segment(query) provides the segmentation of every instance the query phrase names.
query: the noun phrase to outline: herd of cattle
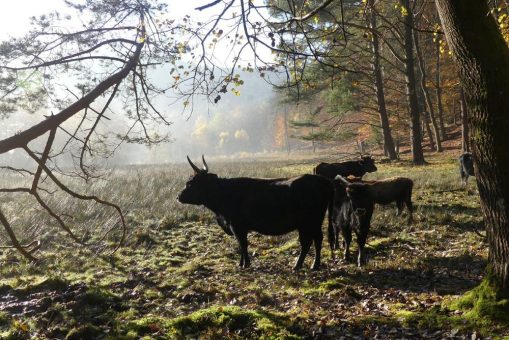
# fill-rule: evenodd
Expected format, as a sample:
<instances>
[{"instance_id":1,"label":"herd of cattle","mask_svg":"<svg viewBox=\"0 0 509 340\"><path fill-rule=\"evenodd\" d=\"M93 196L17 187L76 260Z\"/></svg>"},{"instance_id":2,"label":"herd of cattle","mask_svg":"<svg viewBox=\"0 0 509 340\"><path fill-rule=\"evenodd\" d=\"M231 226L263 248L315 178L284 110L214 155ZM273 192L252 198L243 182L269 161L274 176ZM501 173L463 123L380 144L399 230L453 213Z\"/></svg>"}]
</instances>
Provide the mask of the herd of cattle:
<instances>
[{"instance_id":1,"label":"herd of cattle","mask_svg":"<svg viewBox=\"0 0 509 340\"><path fill-rule=\"evenodd\" d=\"M398 216L405 205L409 211L408 223L412 222L413 205L411 200L413 184L411 179L403 177L395 177L383 180L373 181L362 180L362 176L369 172L376 172L377 168L372 157L367 156L357 160L338 163L320 163L314 169L312 174L305 174L297 177L269 179L241 177L235 178L221 178L209 171L207 163L202 155L203 169L198 168L188 157L187 159L194 172L177 199L181 203L205 206L215 214L218 223L226 233L235 236L240 246L240 268L247 268L250 264L247 235L251 230L264 235L282 235L297 229L301 248L294 270L300 269L312 244L315 248L315 256L312 269L319 269L322 243L323 239L322 223L328 210L328 239L331 251L339 249L339 234L343 238L344 260L350 261L350 246L352 239L352 230L356 235L358 247L357 265L362 266L367 261L364 251L375 203L384 205L396 202ZM466 183L469 175L473 176L472 154L466 153L459 158L461 179Z\"/></svg>"}]
</instances>

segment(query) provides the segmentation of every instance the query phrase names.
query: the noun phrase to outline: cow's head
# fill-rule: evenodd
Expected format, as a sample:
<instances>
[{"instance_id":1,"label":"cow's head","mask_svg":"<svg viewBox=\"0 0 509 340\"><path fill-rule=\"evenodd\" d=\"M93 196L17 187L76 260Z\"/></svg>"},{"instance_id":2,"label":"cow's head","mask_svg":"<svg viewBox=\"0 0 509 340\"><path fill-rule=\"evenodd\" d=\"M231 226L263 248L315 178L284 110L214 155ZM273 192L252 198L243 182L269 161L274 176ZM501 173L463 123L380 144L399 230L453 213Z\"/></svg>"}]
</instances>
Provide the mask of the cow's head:
<instances>
[{"instance_id":1,"label":"cow's head","mask_svg":"<svg viewBox=\"0 0 509 340\"><path fill-rule=\"evenodd\" d=\"M346 190L346 194L350 201L351 202L353 211L359 216L366 214L367 209L366 209L369 205L370 196L368 190L365 185L361 181L353 182L339 175L336 175L335 182L340 184Z\"/></svg>"},{"instance_id":2,"label":"cow's head","mask_svg":"<svg viewBox=\"0 0 509 340\"><path fill-rule=\"evenodd\" d=\"M374 159L370 156L363 156L359 162L365 171L369 173L377 171L377 167L375 166Z\"/></svg>"},{"instance_id":3,"label":"cow's head","mask_svg":"<svg viewBox=\"0 0 509 340\"><path fill-rule=\"evenodd\" d=\"M211 194L217 191L218 181L218 177L216 174L208 173L208 166L203 156L202 155L203 166L203 170L194 165L188 156L187 159L192 168L194 173L186 183L185 189L180 194L177 198L179 202L188 204L199 205L205 204L211 201Z\"/></svg>"}]
</instances>

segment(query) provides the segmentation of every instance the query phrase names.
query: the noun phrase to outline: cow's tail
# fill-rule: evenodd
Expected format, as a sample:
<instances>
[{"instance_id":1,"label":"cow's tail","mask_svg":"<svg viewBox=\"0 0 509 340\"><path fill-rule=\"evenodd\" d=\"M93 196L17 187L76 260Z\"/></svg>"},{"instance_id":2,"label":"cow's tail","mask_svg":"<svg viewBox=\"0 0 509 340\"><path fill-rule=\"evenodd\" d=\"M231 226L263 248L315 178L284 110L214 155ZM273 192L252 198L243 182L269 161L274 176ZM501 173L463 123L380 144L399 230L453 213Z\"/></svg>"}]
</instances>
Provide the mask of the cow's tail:
<instances>
[{"instance_id":1,"label":"cow's tail","mask_svg":"<svg viewBox=\"0 0 509 340\"><path fill-rule=\"evenodd\" d=\"M332 256L333 254L334 256L334 252L336 241L336 237L337 237L334 226L333 222L334 216L333 217L334 211L334 191L333 189L329 195L328 214L328 240Z\"/></svg>"}]
</instances>

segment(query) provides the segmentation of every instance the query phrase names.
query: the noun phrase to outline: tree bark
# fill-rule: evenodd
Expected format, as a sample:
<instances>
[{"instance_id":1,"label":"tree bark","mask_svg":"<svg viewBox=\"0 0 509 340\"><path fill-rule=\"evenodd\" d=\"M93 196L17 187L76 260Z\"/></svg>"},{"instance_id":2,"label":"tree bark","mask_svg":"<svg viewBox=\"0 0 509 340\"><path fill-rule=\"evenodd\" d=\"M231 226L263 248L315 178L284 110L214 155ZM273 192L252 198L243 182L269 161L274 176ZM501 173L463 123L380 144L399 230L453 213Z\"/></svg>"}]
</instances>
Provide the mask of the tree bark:
<instances>
[{"instance_id":1,"label":"tree bark","mask_svg":"<svg viewBox=\"0 0 509 340\"><path fill-rule=\"evenodd\" d=\"M468 131L468 114L464 92L462 88L460 88L461 105L462 135L462 151L465 152L470 152L469 134Z\"/></svg>"},{"instance_id":2,"label":"tree bark","mask_svg":"<svg viewBox=\"0 0 509 340\"><path fill-rule=\"evenodd\" d=\"M381 125L385 151L390 160L397 160L397 155L394 146L394 142L392 137L390 125L387 112L385 99L383 78L380 60L380 46L378 34L373 33L371 42L373 54L372 64L373 74L375 82L374 86L377 98L377 102L380 124ZM377 27L376 14L373 8L374 4L374 0L368 0L369 12L369 25L373 32L375 32Z\"/></svg>"},{"instance_id":3,"label":"tree bark","mask_svg":"<svg viewBox=\"0 0 509 340\"><path fill-rule=\"evenodd\" d=\"M486 1L472 0L436 0L436 4L448 44L458 65L462 84L468 108L468 125L470 129L476 176L489 244L488 279L497 292L497 298L509 298L509 132L509 49L503 38L494 18L490 13Z\"/></svg>"},{"instance_id":4,"label":"tree bark","mask_svg":"<svg viewBox=\"0 0 509 340\"><path fill-rule=\"evenodd\" d=\"M410 136L411 142L412 160L415 165L424 164L425 162L422 146L422 139L419 108L416 90L415 64L414 60L413 29L414 25L413 14L410 4L410 0L401 0L401 4L405 9L407 14L405 15L404 22L404 35L405 57L405 67L406 89L410 113Z\"/></svg>"}]
</instances>

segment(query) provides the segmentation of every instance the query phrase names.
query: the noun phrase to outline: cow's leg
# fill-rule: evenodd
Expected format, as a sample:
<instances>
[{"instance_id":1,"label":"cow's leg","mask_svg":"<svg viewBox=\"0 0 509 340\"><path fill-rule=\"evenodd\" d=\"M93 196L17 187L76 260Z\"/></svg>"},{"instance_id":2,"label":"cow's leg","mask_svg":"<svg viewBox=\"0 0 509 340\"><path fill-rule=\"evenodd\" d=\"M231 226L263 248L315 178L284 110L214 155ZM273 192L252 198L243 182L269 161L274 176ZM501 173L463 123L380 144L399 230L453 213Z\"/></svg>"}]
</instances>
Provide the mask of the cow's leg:
<instances>
[{"instance_id":1,"label":"cow's leg","mask_svg":"<svg viewBox=\"0 0 509 340\"><path fill-rule=\"evenodd\" d=\"M337 242L337 233L335 224L331 223L329 223L328 228L328 238L330 246L332 256L334 257L334 250L338 249L337 248L336 244Z\"/></svg>"},{"instance_id":2,"label":"cow's leg","mask_svg":"<svg viewBox=\"0 0 509 340\"><path fill-rule=\"evenodd\" d=\"M334 249L338 250L340 248L339 241L340 227L336 225L334 226L335 240L334 245Z\"/></svg>"},{"instance_id":3,"label":"cow's leg","mask_svg":"<svg viewBox=\"0 0 509 340\"><path fill-rule=\"evenodd\" d=\"M466 185L468 180L468 176L466 172L463 169L461 165L460 166L460 171L461 181L463 185Z\"/></svg>"},{"instance_id":4,"label":"cow's leg","mask_svg":"<svg viewBox=\"0 0 509 340\"><path fill-rule=\"evenodd\" d=\"M370 227L370 224L372 209L371 212L364 215L359 218L359 229L357 234L358 254L357 263L359 267L363 266L366 262L365 245Z\"/></svg>"},{"instance_id":5,"label":"cow's leg","mask_svg":"<svg viewBox=\"0 0 509 340\"><path fill-rule=\"evenodd\" d=\"M307 233L303 232L299 230L299 239L301 247L301 250L298 258L295 264L293 270L297 270L301 269L305 258L308 252L313 241L312 236Z\"/></svg>"},{"instance_id":6,"label":"cow's leg","mask_svg":"<svg viewBox=\"0 0 509 340\"><path fill-rule=\"evenodd\" d=\"M400 215L402 212L404 202L398 200L396 203L397 207L397 211L396 216L400 216Z\"/></svg>"},{"instance_id":7,"label":"cow's leg","mask_svg":"<svg viewBox=\"0 0 509 340\"><path fill-rule=\"evenodd\" d=\"M314 261L312 266L312 270L317 270L320 268L321 258L321 251L323 239L323 233L321 229L321 225L320 225L317 230L313 238L313 240L315 248L315 256Z\"/></svg>"},{"instance_id":8,"label":"cow's leg","mask_svg":"<svg viewBox=\"0 0 509 340\"><path fill-rule=\"evenodd\" d=\"M240 250L240 254L241 256L239 265L241 268L245 268L249 267L250 263L248 252L247 232L240 231L235 228L231 227L237 240L239 244Z\"/></svg>"},{"instance_id":9,"label":"cow's leg","mask_svg":"<svg viewBox=\"0 0 509 340\"><path fill-rule=\"evenodd\" d=\"M358 267L359 267L363 266L366 262L365 249L364 250L367 237L367 233L360 232L357 236L358 252L358 256L357 263Z\"/></svg>"},{"instance_id":10,"label":"cow's leg","mask_svg":"<svg viewBox=\"0 0 509 340\"><path fill-rule=\"evenodd\" d=\"M346 223L343 223L341 227L344 249L344 260L348 262L350 261L350 246L352 238L352 230L350 225Z\"/></svg>"},{"instance_id":11,"label":"cow's leg","mask_svg":"<svg viewBox=\"0 0 509 340\"><path fill-rule=\"evenodd\" d=\"M405 201L405 203L409 213L408 221L408 225L409 224L413 223L413 204L411 198L411 192L410 192L407 197Z\"/></svg>"}]
</instances>

